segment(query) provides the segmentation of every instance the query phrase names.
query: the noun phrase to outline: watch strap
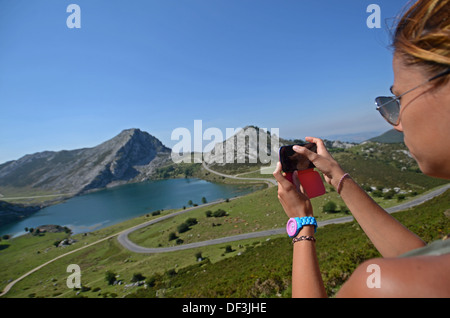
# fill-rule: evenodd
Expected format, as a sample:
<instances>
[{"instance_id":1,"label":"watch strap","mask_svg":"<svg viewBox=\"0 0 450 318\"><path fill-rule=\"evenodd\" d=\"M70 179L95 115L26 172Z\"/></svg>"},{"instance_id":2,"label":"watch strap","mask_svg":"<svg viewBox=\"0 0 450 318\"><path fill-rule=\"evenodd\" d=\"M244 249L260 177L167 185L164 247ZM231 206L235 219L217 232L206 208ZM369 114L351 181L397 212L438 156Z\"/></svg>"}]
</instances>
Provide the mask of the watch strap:
<instances>
[{"instance_id":1,"label":"watch strap","mask_svg":"<svg viewBox=\"0 0 450 318\"><path fill-rule=\"evenodd\" d=\"M313 217L297 217L293 218L290 218L287 223L286 228L288 235L292 238L298 235L299 231L304 227L302 226L310 225L314 225L314 232L316 232L317 226L317 222L315 218Z\"/></svg>"}]
</instances>

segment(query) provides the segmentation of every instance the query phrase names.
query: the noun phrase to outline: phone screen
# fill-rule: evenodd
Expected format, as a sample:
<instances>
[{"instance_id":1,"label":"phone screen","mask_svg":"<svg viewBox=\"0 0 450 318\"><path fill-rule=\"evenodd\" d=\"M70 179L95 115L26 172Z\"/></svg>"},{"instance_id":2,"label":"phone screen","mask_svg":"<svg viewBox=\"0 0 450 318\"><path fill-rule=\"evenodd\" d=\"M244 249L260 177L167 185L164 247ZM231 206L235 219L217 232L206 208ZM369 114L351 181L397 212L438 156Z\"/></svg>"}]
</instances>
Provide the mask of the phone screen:
<instances>
[{"instance_id":1,"label":"phone screen","mask_svg":"<svg viewBox=\"0 0 450 318\"><path fill-rule=\"evenodd\" d=\"M313 163L308 159L306 157L295 152L292 148L295 145L291 145L287 146L282 146L280 149L280 161L282 165L282 170L285 172L292 172L298 170L304 170L309 169L315 167ZM315 143L308 143L304 144L299 144L297 145L305 147L311 151L317 152L317 147Z\"/></svg>"}]
</instances>

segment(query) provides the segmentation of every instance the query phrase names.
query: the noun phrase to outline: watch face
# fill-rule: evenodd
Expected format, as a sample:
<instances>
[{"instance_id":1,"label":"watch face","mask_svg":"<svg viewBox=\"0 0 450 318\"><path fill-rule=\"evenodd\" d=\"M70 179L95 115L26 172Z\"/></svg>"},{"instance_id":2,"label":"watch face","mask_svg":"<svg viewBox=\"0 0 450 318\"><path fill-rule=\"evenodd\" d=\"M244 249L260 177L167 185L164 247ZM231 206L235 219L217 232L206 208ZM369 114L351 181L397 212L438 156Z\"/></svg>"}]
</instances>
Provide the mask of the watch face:
<instances>
[{"instance_id":1,"label":"watch face","mask_svg":"<svg viewBox=\"0 0 450 318\"><path fill-rule=\"evenodd\" d=\"M291 218L287 223L286 228L288 235L291 236L295 235L297 230L297 223L295 219L293 218Z\"/></svg>"}]
</instances>

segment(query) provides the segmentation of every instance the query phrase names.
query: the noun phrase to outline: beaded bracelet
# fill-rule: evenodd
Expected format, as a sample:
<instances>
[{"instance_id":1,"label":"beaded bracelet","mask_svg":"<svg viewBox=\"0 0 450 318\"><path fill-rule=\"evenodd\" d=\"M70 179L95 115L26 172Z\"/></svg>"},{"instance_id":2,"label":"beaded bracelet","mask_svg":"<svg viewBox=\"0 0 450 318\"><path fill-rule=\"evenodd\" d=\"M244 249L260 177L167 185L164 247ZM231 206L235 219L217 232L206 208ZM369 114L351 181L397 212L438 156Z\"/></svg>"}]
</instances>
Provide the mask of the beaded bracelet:
<instances>
[{"instance_id":1,"label":"beaded bracelet","mask_svg":"<svg viewBox=\"0 0 450 318\"><path fill-rule=\"evenodd\" d=\"M341 178L338 184L337 191L338 194L340 194L341 190L342 184L345 178L349 176L348 172L347 174L346 172Z\"/></svg>"},{"instance_id":2,"label":"beaded bracelet","mask_svg":"<svg viewBox=\"0 0 450 318\"><path fill-rule=\"evenodd\" d=\"M316 240L314 236L299 236L301 237L297 237L293 238L292 243L293 244L299 241L303 241L305 240L309 241L316 242Z\"/></svg>"}]
</instances>

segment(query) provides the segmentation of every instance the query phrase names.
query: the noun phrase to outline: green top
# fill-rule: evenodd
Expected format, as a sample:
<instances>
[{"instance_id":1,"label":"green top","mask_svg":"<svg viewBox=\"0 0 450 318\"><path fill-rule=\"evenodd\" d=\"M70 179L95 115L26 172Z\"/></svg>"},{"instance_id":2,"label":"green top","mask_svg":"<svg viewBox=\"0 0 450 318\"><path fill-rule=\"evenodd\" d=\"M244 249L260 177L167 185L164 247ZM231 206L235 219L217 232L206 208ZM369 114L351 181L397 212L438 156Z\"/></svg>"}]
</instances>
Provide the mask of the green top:
<instances>
[{"instance_id":1,"label":"green top","mask_svg":"<svg viewBox=\"0 0 450 318\"><path fill-rule=\"evenodd\" d=\"M450 239L443 239L445 240L441 240L435 241L431 243L424 247L416 249L400 255L400 257L422 256L425 255L432 255L436 256L445 254L450 253Z\"/></svg>"}]
</instances>

